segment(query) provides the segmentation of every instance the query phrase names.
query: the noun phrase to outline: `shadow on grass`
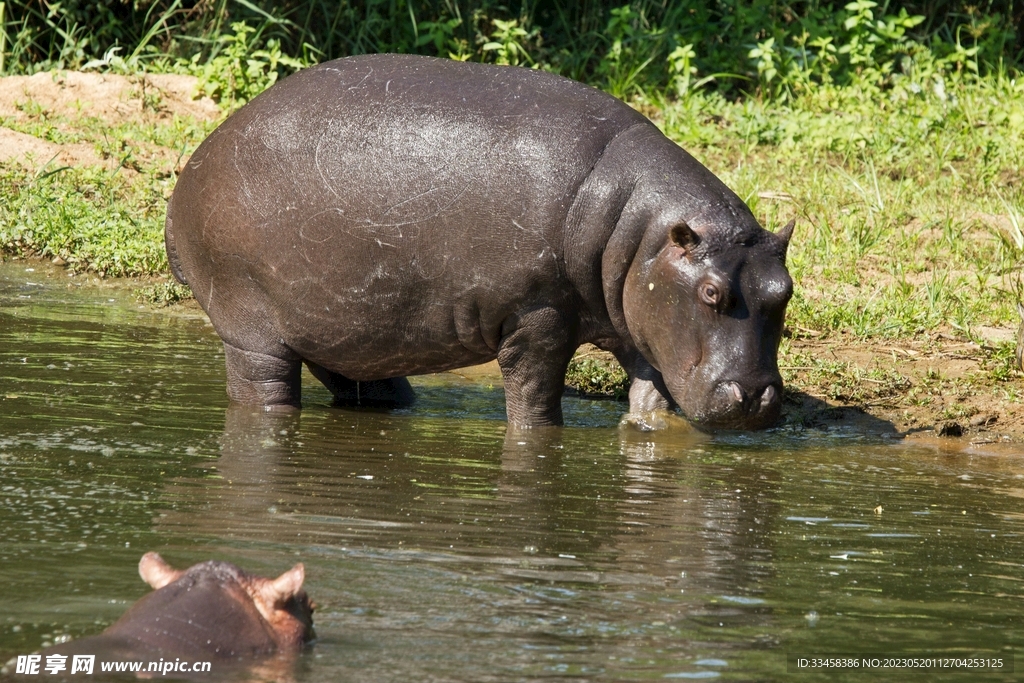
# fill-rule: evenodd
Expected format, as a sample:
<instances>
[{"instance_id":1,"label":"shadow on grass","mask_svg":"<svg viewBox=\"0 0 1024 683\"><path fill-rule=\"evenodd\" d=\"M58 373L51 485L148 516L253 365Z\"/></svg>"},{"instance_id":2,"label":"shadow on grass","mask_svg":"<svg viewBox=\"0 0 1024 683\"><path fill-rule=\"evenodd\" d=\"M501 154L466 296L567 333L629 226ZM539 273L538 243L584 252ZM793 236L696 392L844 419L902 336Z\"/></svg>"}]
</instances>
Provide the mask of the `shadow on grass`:
<instances>
[{"instance_id":1,"label":"shadow on grass","mask_svg":"<svg viewBox=\"0 0 1024 683\"><path fill-rule=\"evenodd\" d=\"M833 405L819 397L787 387L785 391L781 425L809 429L841 429L854 432L900 438L906 436L907 432L900 432L892 422L871 414L859 406L845 406Z\"/></svg>"}]
</instances>

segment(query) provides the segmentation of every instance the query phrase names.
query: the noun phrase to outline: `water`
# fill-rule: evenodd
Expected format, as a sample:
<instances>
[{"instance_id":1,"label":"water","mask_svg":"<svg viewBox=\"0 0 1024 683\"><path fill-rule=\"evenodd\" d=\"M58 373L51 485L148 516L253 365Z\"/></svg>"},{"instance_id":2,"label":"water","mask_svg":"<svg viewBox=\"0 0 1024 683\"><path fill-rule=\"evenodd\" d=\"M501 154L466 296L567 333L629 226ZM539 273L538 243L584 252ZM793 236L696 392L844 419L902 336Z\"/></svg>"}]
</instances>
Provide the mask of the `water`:
<instances>
[{"instance_id":1,"label":"water","mask_svg":"<svg viewBox=\"0 0 1024 683\"><path fill-rule=\"evenodd\" d=\"M219 341L202 317L141 310L123 289L78 287L62 272L14 261L0 266L0 662L63 637L98 633L148 590L135 570L142 552L156 550L177 567L219 558L271 577L304 561L319 640L299 663L298 681L755 680L1015 680L1015 674L943 671L811 673L792 669L786 655L844 653L1015 656L1024 668L1024 454L966 455L851 433L816 431L709 437L679 432L640 434L616 428L622 404L566 398L567 427L506 436L501 385L494 377L446 375L414 379L421 400L412 409L383 412L330 409L328 394L307 375L302 415L275 416L227 406Z\"/></svg>"}]
</instances>

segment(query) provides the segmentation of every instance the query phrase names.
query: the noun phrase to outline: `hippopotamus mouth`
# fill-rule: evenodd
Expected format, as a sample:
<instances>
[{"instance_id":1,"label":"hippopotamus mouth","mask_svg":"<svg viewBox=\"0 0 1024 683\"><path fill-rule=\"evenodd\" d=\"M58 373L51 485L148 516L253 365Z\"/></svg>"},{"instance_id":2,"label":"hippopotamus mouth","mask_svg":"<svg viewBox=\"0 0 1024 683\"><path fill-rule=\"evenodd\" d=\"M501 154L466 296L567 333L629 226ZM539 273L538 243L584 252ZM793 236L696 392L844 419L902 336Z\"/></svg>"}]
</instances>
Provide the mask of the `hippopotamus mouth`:
<instances>
[{"instance_id":1,"label":"hippopotamus mouth","mask_svg":"<svg viewBox=\"0 0 1024 683\"><path fill-rule=\"evenodd\" d=\"M698 427L716 430L725 429L740 429L749 430L763 429L774 425L780 417L782 401L782 383L780 379L766 384L756 384L745 388L739 382L732 380L719 382L712 390L701 407L688 416Z\"/></svg>"},{"instance_id":2,"label":"hippopotamus mouth","mask_svg":"<svg viewBox=\"0 0 1024 683\"><path fill-rule=\"evenodd\" d=\"M705 357L699 359L688 371L672 376L664 376L667 388L684 416L699 429L710 431L727 430L759 430L774 426L781 416L783 389L782 376L771 366L758 368L745 364L733 364L725 374L719 369L727 365L722 357L711 358Z\"/></svg>"}]
</instances>

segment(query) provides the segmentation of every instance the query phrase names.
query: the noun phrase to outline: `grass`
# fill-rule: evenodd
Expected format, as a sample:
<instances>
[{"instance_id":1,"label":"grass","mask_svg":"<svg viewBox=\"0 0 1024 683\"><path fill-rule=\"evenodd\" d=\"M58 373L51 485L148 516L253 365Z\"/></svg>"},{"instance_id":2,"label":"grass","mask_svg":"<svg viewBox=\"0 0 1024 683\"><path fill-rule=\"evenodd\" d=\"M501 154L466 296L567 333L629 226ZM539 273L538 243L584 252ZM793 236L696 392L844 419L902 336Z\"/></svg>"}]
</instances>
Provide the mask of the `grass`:
<instances>
[{"instance_id":1,"label":"grass","mask_svg":"<svg viewBox=\"0 0 1024 683\"><path fill-rule=\"evenodd\" d=\"M102 169L61 167L40 175L16 168L4 168L0 174L0 193L11 198L1 212L3 223L0 234L4 250L16 255L33 255L65 263L74 271L95 271L102 275L125 276L150 274L166 270L167 264L162 242L162 219L164 196L159 187L143 182L135 182Z\"/></svg>"},{"instance_id":2,"label":"grass","mask_svg":"<svg viewBox=\"0 0 1024 683\"><path fill-rule=\"evenodd\" d=\"M56 115L29 100L18 104L23 116L0 118L1 126L57 144L82 144L91 147L99 164L64 166L54 157L34 171L14 162L0 162L0 195L6 198L0 206L0 252L17 257L32 256L53 259L75 271L93 271L105 276L135 276L165 273L168 268L163 245L163 227L166 205L176 179L174 168L213 130L214 124L177 116L145 122L129 120L107 121L97 117Z\"/></svg>"}]
</instances>

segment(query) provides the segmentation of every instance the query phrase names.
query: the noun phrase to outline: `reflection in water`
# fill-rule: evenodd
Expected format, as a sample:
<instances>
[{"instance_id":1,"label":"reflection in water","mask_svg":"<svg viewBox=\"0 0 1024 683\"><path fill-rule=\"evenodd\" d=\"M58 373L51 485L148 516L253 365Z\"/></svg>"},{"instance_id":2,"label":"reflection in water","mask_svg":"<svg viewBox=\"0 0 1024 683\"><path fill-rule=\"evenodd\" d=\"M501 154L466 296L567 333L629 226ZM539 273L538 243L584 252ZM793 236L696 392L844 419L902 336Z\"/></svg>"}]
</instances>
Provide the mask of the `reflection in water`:
<instances>
[{"instance_id":1,"label":"reflection in water","mask_svg":"<svg viewBox=\"0 0 1024 683\"><path fill-rule=\"evenodd\" d=\"M202 320L140 312L116 293L70 294L53 284L28 288L19 269L0 267L0 461L0 573L8 587L0 620L0 660L60 638L99 632L145 591L134 570L140 553L153 548L180 566L214 557L273 576L300 560L306 564L320 642L301 663L300 681L619 679L710 677L737 680L832 680L786 671L786 653L895 652L916 648L928 651L1019 653L1024 544L1023 459L975 459L824 432L707 436L678 430L648 435L616 428L622 405L566 399L567 428L506 432L500 384L450 375L415 379L420 399L412 408L389 412L332 409L327 391L308 384L304 412L287 416L226 405L218 340ZM916 680L964 679L960 673L922 672ZM990 674L988 680L1012 680L1012 674Z\"/></svg>"}]
</instances>

